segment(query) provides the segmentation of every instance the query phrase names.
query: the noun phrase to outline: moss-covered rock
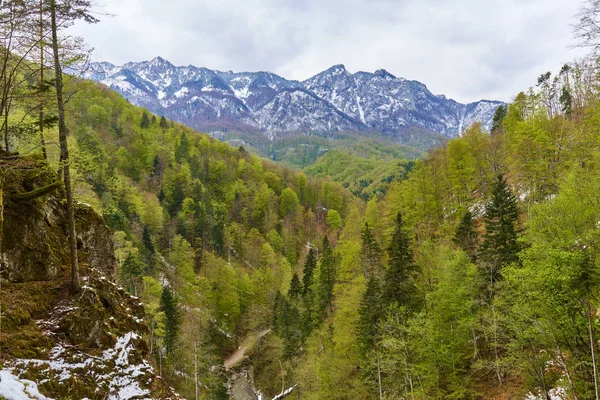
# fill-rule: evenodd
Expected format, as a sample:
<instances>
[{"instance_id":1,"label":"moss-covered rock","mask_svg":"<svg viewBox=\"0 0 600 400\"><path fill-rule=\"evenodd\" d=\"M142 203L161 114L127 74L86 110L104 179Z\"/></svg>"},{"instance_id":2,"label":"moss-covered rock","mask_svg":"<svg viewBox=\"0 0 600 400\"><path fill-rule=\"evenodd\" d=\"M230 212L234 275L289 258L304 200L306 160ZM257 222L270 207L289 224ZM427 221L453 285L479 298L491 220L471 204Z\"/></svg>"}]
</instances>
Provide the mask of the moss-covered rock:
<instances>
[{"instance_id":1,"label":"moss-covered rock","mask_svg":"<svg viewBox=\"0 0 600 400\"><path fill-rule=\"evenodd\" d=\"M65 200L65 194L62 186L54 188L48 193L36 198L25 200L15 199L17 194L21 195L41 188L53 186L59 177L48 165L45 161L37 157L24 157L14 160L1 160L0 165L5 172L4 189L4 222L2 228L2 272L10 282L47 281L61 275L61 270L69 265L70 261ZM110 231L99 215L89 206L79 204L76 208L76 231L80 261L101 270L109 276L114 276L116 265Z\"/></svg>"}]
</instances>

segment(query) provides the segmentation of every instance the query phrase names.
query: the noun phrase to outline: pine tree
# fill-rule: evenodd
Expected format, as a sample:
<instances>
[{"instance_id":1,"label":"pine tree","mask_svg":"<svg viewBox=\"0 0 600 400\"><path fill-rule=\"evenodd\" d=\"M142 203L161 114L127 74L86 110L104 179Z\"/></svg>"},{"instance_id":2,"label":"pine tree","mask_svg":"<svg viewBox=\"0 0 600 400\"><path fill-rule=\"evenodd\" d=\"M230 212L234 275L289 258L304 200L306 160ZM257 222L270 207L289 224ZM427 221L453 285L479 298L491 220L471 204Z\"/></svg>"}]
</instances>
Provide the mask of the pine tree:
<instances>
[{"instance_id":1,"label":"pine tree","mask_svg":"<svg viewBox=\"0 0 600 400\"><path fill-rule=\"evenodd\" d=\"M400 306L405 306L413 310L419 302L416 297L417 293L415 285L412 279L412 275L417 271L417 266L414 264L412 252L410 248L410 239L404 227L404 223L401 214L397 213L394 233L388 249L389 261L389 265L385 275L383 296L385 302L389 305L395 303Z\"/></svg>"},{"instance_id":2,"label":"pine tree","mask_svg":"<svg viewBox=\"0 0 600 400\"><path fill-rule=\"evenodd\" d=\"M303 275L303 294L306 295L310 292L312 286L313 280L314 269L316 268L316 259L315 254L312 248L311 248L308 253L304 266Z\"/></svg>"},{"instance_id":3,"label":"pine tree","mask_svg":"<svg viewBox=\"0 0 600 400\"><path fill-rule=\"evenodd\" d=\"M180 319L179 313L177 307L177 302L169 286L164 286L162 292L160 302L161 308L165 315L165 337L164 339L167 356L171 355L174 349L174 346L178 336L179 331Z\"/></svg>"},{"instance_id":4,"label":"pine tree","mask_svg":"<svg viewBox=\"0 0 600 400\"><path fill-rule=\"evenodd\" d=\"M150 124L150 120L146 112L143 112L140 124L141 129L145 129L149 128Z\"/></svg>"},{"instance_id":5,"label":"pine tree","mask_svg":"<svg viewBox=\"0 0 600 400\"><path fill-rule=\"evenodd\" d=\"M381 286L377 278L371 276L367 282L366 288L360 302L359 311L359 318L357 326L357 337L360 350L364 357L372 348L376 340L379 322L382 314Z\"/></svg>"},{"instance_id":6,"label":"pine tree","mask_svg":"<svg viewBox=\"0 0 600 400\"><path fill-rule=\"evenodd\" d=\"M320 309L324 313L328 311L333 313L333 289L336 277L336 272L335 257L327 236L324 236L322 254L318 271L318 297Z\"/></svg>"},{"instance_id":7,"label":"pine tree","mask_svg":"<svg viewBox=\"0 0 600 400\"><path fill-rule=\"evenodd\" d=\"M143 229L142 237L142 241L145 249L148 253L153 254L154 254L155 250L155 248L152 240L150 231L147 225L145 225Z\"/></svg>"},{"instance_id":8,"label":"pine tree","mask_svg":"<svg viewBox=\"0 0 600 400\"><path fill-rule=\"evenodd\" d=\"M507 113L508 109L509 108L505 105L500 105L496 110L493 117L493 122L491 130L492 134L498 131L502 128L504 119Z\"/></svg>"},{"instance_id":9,"label":"pine tree","mask_svg":"<svg viewBox=\"0 0 600 400\"><path fill-rule=\"evenodd\" d=\"M159 126L163 129L168 129L168 123L165 117L163 116L162 115L160 119Z\"/></svg>"},{"instance_id":10,"label":"pine tree","mask_svg":"<svg viewBox=\"0 0 600 400\"><path fill-rule=\"evenodd\" d=\"M295 299L299 297L302 293L302 285L299 279L297 274L295 273L292 278L290 284L290 288L288 294L290 298L291 299Z\"/></svg>"},{"instance_id":11,"label":"pine tree","mask_svg":"<svg viewBox=\"0 0 600 400\"><path fill-rule=\"evenodd\" d=\"M367 222L361 234L362 245L361 252L363 275L367 279L371 276L375 276L379 274L381 267L381 263L382 251L371 230Z\"/></svg>"},{"instance_id":12,"label":"pine tree","mask_svg":"<svg viewBox=\"0 0 600 400\"><path fill-rule=\"evenodd\" d=\"M490 284L492 284L499 279L502 267L519 260L518 255L520 248L518 241L518 231L516 227L519 214L516 199L502 175L498 175L492 191L492 198L485 208L485 232L480 250L480 257L487 270Z\"/></svg>"},{"instance_id":13,"label":"pine tree","mask_svg":"<svg viewBox=\"0 0 600 400\"><path fill-rule=\"evenodd\" d=\"M145 260L151 270L154 266L154 259L155 247L151 235L150 230L146 224L143 229L142 238L143 247L145 255Z\"/></svg>"},{"instance_id":14,"label":"pine tree","mask_svg":"<svg viewBox=\"0 0 600 400\"><path fill-rule=\"evenodd\" d=\"M469 255L471 261L475 262L478 243L478 232L474 229L473 218L473 214L468 210L464 215L456 230L453 240L453 242Z\"/></svg>"},{"instance_id":15,"label":"pine tree","mask_svg":"<svg viewBox=\"0 0 600 400\"><path fill-rule=\"evenodd\" d=\"M272 328L274 332L280 335L280 327L281 313L283 309L283 303L285 300L280 291L278 290L276 293L274 301L273 309L272 324Z\"/></svg>"},{"instance_id":16,"label":"pine tree","mask_svg":"<svg viewBox=\"0 0 600 400\"><path fill-rule=\"evenodd\" d=\"M152 125L155 125L157 122L156 116L154 115L152 115L151 122Z\"/></svg>"}]
</instances>

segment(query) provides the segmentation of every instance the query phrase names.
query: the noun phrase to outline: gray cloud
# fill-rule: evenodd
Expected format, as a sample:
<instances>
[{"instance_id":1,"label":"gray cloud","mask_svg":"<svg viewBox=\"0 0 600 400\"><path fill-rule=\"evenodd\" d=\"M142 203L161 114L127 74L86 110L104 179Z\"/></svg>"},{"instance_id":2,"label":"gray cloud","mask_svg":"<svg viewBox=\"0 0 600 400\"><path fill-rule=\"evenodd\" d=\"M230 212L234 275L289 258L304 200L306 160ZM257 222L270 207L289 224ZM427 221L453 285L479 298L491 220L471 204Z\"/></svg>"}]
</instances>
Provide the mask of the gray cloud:
<instances>
[{"instance_id":1,"label":"gray cloud","mask_svg":"<svg viewBox=\"0 0 600 400\"><path fill-rule=\"evenodd\" d=\"M557 71L562 63L581 55L581 51L566 50L571 38L570 24L580 5L579 1L551 0L326 0L173 0L169 2L154 0L105 0L105 11L115 15L93 26L78 24L72 30L81 35L96 49L95 59L108 61L118 64L149 59L159 55L178 65L190 64L223 70L269 70L290 79L303 80L335 64L343 63L352 72L360 70L372 71L383 68L398 76L422 81L436 94L442 93L463 102L474 101L483 98L507 100L536 82L537 76L548 70Z\"/></svg>"}]
</instances>

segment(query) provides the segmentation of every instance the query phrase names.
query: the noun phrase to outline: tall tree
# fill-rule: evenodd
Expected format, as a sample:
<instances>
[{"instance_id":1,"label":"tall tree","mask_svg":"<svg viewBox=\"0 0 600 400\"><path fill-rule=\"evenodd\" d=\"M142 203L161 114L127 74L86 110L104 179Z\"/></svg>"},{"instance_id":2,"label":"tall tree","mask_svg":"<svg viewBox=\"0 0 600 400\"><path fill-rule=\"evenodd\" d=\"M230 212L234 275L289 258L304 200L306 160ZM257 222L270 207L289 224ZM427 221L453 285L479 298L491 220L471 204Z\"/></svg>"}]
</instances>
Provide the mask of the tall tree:
<instances>
[{"instance_id":1,"label":"tall tree","mask_svg":"<svg viewBox=\"0 0 600 400\"><path fill-rule=\"evenodd\" d=\"M99 20L92 15L92 2L88 0L49 0L49 9L51 21L51 44L53 55L55 79L55 85L58 113L58 123L60 150L60 158L63 165L63 175L67 200L67 211L71 264L71 282L70 289L73 294L80 290L75 223L73 194L71 180L70 163L67 139L69 132L66 124L65 113L65 103L63 89L63 78L62 74L63 62L61 51L61 43L59 39L59 30L71 25L75 20L83 20L89 23L95 23Z\"/></svg>"},{"instance_id":2,"label":"tall tree","mask_svg":"<svg viewBox=\"0 0 600 400\"><path fill-rule=\"evenodd\" d=\"M290 298L291 299L295 299L299 297L302 293L302 285L299 279L297 274L295 273L292 278L290 284L290 288L288 294Z\"/></svg>"},{"instance_id":3,"label":"tall tree","mask_svg":"<svg viewBox=\"0 0 600 400\"><path fill-rule=\"evenodd\" d=\"M150 120L147 113L144 111L142 115L140 123L140 127L143 129L145 129L149 128L150 124Z\"/></svg>"},{"instance_id":4,"label":"tall tree","mask_svg":"<svg viewBox=\"0 0 600 400\"><path fill-rule=\"evenodd\" d=\"M165 316L165 346L167 355L171 355L179 332L180 318L179 312L177 308L177 302L170 287L164 286L162 292L160 302L161 308Z\"/></svg>"},{"instance_id":5,"label":"tall tree","mask_svg":"<svg viewBox=\"0 0 600 400\"><path fill-rule=\"evenodd\" d=\"M305 261L303 273L303 292L306 296L310 291L313 283L313 279L314 271L316 267L316 259L314 250L311 248L308 253Z\"/></svg>"},{"instance_id":6,"label":"tall tree","mask_svg":"<svg viewBox=\"0 0 600 400\"><path fill-rule=\"evenodd\" d=\"M335 257L327 236L325 236L323 240L322 251L322 255L318 271L318 293L319 304L322 312L333 312L333 289L336 277L336 266Z\"/></svg>"},{"instance_id":7,"label":"tall tree","mask_svg":"<svg viewBox=\"0 0 600 400\"><path fill-rule=\"evenodd\" d=\"M383 296L387 304L391 304L395 303L399 306L405 306L410 309L414 309L419 302L416 297L417 293L416 287L413 281L413 274L418 270L413 260L413 255L410 246L410 238L404 224L402 216L399 212L396 218L393 236L388 248L389 261L389 265L384 278L384 291Z\"/></svg>"},{"instance_id":8,"label":"tall tree","mask_svg":"<svg viewBox=\"0 0 600 400\"><path fill-rule=\"evenodd\" d=\"M516 199L503 176L498 174L492 190L492 197L485 208L485 231L480 250L480 256L488 275L490 285L492 285L498 280L502 267L519 260L518 255L520 248L518 241L517 221L519 214Z\"/></svg>"},{"instance_id":9,"label":"tall tree","mask_svg":"<svg viewBox=\"0 0 600 400\"><path fill-rule=\"evenodd\" d=\"M375 276L379 274L381 267L381 262L382 252L380 247L373 234L371 229L365 221L365 225L361 233L361 237L362 245L361 249L362 269L363 274L366 280L371 276Z\"/></svg>"},{"instance_id":10,"label":"tall tree","mask_svg":"<svg viewBox=\"0 0 600 400\"><path fill-rule=\"evenodd\" d=\"M377 339L378 325L382 316L382 310L381 287L379 280L372 275L367 282L366 288L359 305L359 319L357 325L357 337L360 350L364 357L372 348Z\"/></svg>"}]
</instances>

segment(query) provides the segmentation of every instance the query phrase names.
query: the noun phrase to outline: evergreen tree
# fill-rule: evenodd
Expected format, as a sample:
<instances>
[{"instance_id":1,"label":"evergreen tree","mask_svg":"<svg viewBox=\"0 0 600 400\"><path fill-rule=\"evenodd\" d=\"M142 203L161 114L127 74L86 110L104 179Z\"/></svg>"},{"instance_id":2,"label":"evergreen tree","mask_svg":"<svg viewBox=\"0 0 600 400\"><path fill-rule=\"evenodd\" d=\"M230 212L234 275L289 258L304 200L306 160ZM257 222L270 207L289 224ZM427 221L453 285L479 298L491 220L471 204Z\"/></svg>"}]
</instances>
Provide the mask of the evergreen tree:
<instances>
[{"instance_id":1,"label":"evergreen tree","mask_svg":"<svg viewBox=\"0 0 600 400\"><path fill-rule=\"evenodd\" d=\"M333 312L333 289L336 277L336 272L335 257L327 236L324 236L322 254L318 271L318 295L319 305L322 312Z\"/></svg>"},{"instance_id":2,"label":"evergreen tree","mask_svg":"<svg viewBox=\"0 0 600 400\"><path fill-rule=\"evenodd\" d=\"M162 115L160 119L159 126L163 129L168 129L168 123L165 117L163 116Z\"/></svg>"},{"instance_id":3,"label":"evergreen tree","mask_svg":"<svg viewBox=\"0 0 600 400\"><path fill-rule=\"evenodd\" d=\"M143 112L140 124L140 128L145 129L149 128L150 124L150 120L147 113L145 112Z\"/></svg>"},{"instance_id":4,"label":"evergreen tree","mask_svg":"<svg viewBox=\"0 0 600 400\"><path fill-rule=\"evenodd\" d=\"M485 208L485 232L480 250L480 257L489 274L488 277L491 285L499 278L502 267L519 260L518 255L520 248L518 241L518 232L516 227L519 214L516 199L502 175L498 175L492 191L492 198Z\"/></svg>"},{"instance_id":5,"label":"evergreen tree","mask_svg":"<svg viewBox=\"0 0 600 400\"><path fill-rule=\"evenodd\" d=\"M156 116L154 115L152 115L151 122L152 125L155 125L157 121Z\"/></svg>"},{"instance_id":6,"label":"evergreen tree","mask_svg":"<svg viewBox=\"0 0 600 400\"><path fill-rule=\"evenodd\" d=\"M361 234L362 246L361 251L362 267L364 276L367 280L370 276L375 276L379 274L381 267L381 263L382 251L371 230L367 222L365 224L364 228Z\"/></svg>"},{"instance_id":7,"label":"evergreen tree","mask_svg":"<svg viewBox=\"0 0 600 400\"><path fill-rule=\"evenodd\" d=\"M397 303L398 306L405 306L411 309L415 308L418 303L416 296L416 288L412 279L412 275L417 271L417 266L414 264L412 252L410 246L410 239L408 234L404 227L404 223L401 214L398 212L395 223L395 229L388 249L389 261L389 265L385 275L384 284L384 299L387 304Z\"/></svg>"},{"instance_id":8,"label":"evergreen tree","mask_svg":"<svg viewBox=\"0 0 600 400\"><path fill-rule=\"evenodd\" d=\"M288 294L290 298L291 299L295 299L299 297L302 293L302 285L299 279L297 274L295 273L292 278L290 284L290 288Z\"/></svg>"},{"instance_id":9,"label":"evergreen tree","mask_svg":"<svg viewBox=\"0 0 600 400\"><path fill-rule=\"evenodd\" d=\"M153 254L154 254L155 250L155 248L152 240L150 231L147 225L145 225L143 229L142 237L142 241L145 249L148 253Z\"/></svg>"},{"instance_id":10,"label":"evergreen tree","mask_svg":"<svg viewBox=\"0 0 600 400\"><path fill-rule=\"evenodd\" d=\"M276 293L274 301L273 309L272 324L272 328L274 332L280 335L280 327L281 313L283 309L283 303L285 300L280 291L278 290Z\"/></svg>"},{"instance_id":11,"label":"evergreen tree","mask_svg":"<svg viewBox=\"0 0 600 400\"><path fill-rule=\"evenodd\" d=\"M453 242L469 255L471 261L475 262L478 242L478 234L473 225L473 214L468 210L464 215L456 230L453 240Z\"/></svg>"},{"instance_id":12,"label":"evergreen tree","mask_svg":"<svg viewBox=\"0 0 600 400\"><path fill-rule=\"evenodd\" d=\"M314 270L316 267L316 259L315 254L312 248L311 248L308 253L304 266L303 275L303 294L306 295L310 292L313 281Z\"/></svg>"},{"instance_id":13,"label":"evergreen tree","mask_svg":"<svg viewBox=\"0 0 600 400\"><path fill-rule=\"evenodd\" d=\"M492 133L499 131L502 127L503 122L509 108L505 105L500 105L496 110L493 117L493 122L491 130Z\"/></svg>"},{"instance_id":14,"label":"evergreen tree","mask_svg":"<svg viewBox=\"0 0 600 400\"><path fill-rule=\"evenodd\" d=\"M151 235L150 230L146 224L143 229L142 236L142 240L144 252L145 260L150 270L154 267L154 261L155 247Z\"/></svg>"},{"instance_id":15,"label":"evergreen tree","mask_svg":"<svg viewBox=\"0 0 600 400\"><path fill-rule=\"evenodd\" d=\"M359 309L359 318L357 326L357 336L359 348L364 357L372 348L376 340L378 328L378 324L382 315L381 287L377 278L371 276L367 282L366 289L361 299Z\"/></svg>"},{"instance_id":16,"label":"evergreen tree","mask_svg":"<svg viewBox=\"0 0 600 400\"><path fill-rule=\"evenodd\" d=\"M164 286L162 292L160 302L161 308L165 315L165 335L164 340L166 351L168 356L172 354L179 332L180 318L177 306L177 302L170 287Z\"/></svg>"},{"instance_id":17,"label":"evergreen tree","mask_svg":"<svg viewBox=\"0 0 600 400\"><path fill-rule=\"evenodd\" d=\"M185 132L181 132L178 143L176 144L175 153L175 157L177 162L181 162L186 159L189 153L189 144L188 140L187 135Z\"/></svg>"}]
</instances>

